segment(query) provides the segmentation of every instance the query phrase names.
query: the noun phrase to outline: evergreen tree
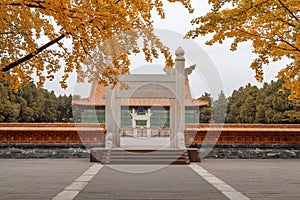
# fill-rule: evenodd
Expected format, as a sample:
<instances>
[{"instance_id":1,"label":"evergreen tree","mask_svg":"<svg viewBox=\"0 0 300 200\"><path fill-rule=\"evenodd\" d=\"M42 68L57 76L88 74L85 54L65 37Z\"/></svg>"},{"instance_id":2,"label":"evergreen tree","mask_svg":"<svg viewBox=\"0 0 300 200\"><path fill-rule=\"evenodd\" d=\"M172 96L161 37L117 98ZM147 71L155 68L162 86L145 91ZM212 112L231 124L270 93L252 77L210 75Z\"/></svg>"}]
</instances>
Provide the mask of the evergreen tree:
<instances>
[{"instance_id":1,"label":"evergreen tree","mask_svg":"<svg viewBox=\"0 0 300 200\"><path fill-rule=\"evenodd\" d=\"M221 123L225 122L226 107L227 101L225 94L224 94L222 90L218 97L218 99L214 102L212 110L212 121L215 123Z\"/></svg>"},{"instance_id":2,"label":"evergreen tree","mask_svg":"<svg viewBox=\"0 0 300 200\"><path fill-rule=\"evenodd\" d=\"M255 123L265 123L265 110L263 105L262 104L258 104L256 107L256 111L254 124Z\"/></svg>"},{"instance_id":3,"label":"evergreen tree","mask_svg":"<svg viewBox=\"0 0 300 200\"><path fill-rule=\"evenodd\" d=\"M202 123L209 123L211 119L212 105L212 99L211 94L204 92L206 93L202 95L199 99L200 100L208 102L208 106L204 107L200 109L199 118L199 122Z\"/></svg>"},{"instance_id":4,"label":"evergreen tree","mask_svg":"<svg viewBox=\"0 0 300 200\"><path fill-rule=\"evenodd\" d=\"M245 100L245 101L241 107L240 108L240 113L239 111L241 122L244 123L253 123L255 119L256 109L255 100L252 96L248 95Z\"/></svg>"},{"instance_id":5,"label":"evergreen tree","mask_svg":"<svg viewBox=\"0 0 300 200\"><path fill-rule=\"evenodd\" d=\"M62 96L60 95L58 98L58 112L59 110L58 117L59 115L58 119L59 121L66 122L72 121L73 114L72 111L72 97L71 95L67 96L66 95Z\"/></svg>"},{"instance_id":6,"label":"evergreen tree","mask_svg":"<svg viewBox=\"0 0 300 200\"><path fill-rule=\"evenodd\" d=\"M279 89L282 88L283 80L279 79L278 81L271 81L271 83L264 83L263 87L259 89L255 86L252 86L248 83L245 88L241 87L238 91L233 91L232 95L228 99L228 105L227 109L226 122L231 123L296 123L297 113L297 104L293 104L294 101L288 101L289 92L285 90L285 93L279 92ZM296 111L296 112L290 111L292 110Z\"/></svg>"},{"instance_id":7,"label":"evergreen tree","mask_svg":"<svg viewBox=\"0 0 300 200\"><path fill-rule=\"evenodd\" d=\"M255 121L256 109L256 100L258 89L256 86L251 86L251 84L248 84L243 91L242 95L241 96L242 105L240 106L239 113L239 123L252 123Z\"/></svg>"},{"instance_id":8,"label":"evergreen tree","mask_svg":"<svg viewBox=\"0 0 300 200\"><path fill-rule=\"evenodd\" d=\"M72 116L72 95L66 96L67 95L56 97L53 91L50 92L44 89L38 89L35 84L31 82L26 86L22 85L18 88L18 92L14 92L11 88L8 81L0 80L0 122L56 122L54 121L63 122L69 122L73 121ZM80 99L80 96L76 95L75 98Z\"/></svg>"},{"instance_id":9,"label":"evergreen tree","mask_svg":"<svg viewBox=\"0 0 300 200\"><path fill-rule=\"evenodd\" d=\"M42 97L41 98L43 103L41 107L42 112L38 120L41 122L53 122L57 121L58 111L58 104L57 99L53 91L50 92L50 93L46 90L41 90L40 92Z\"/></svg>"},{"instance_id":10,"label":"evergreen tree","mask_svg":"<svg viewBox=\"0 0 300 200\"><path fill-rule=\"evenodd\" d=\"M244 88L242 87L240 88L239 89L239 93L235 100L236 100L232 105L231 109L231 113L229 113L229 118L230 116L234 119L233 120L232 122L237 123L241 123L240 110L240 108L243 104L242 94L244 93Z\"/></svg>"},{"instance_id":11,"label":"evergreen tree","mask_svg":"<svg viewBox=\"0 0 300 200\"><path fill-rule=\"evenodd\" d=\"M284 112L292 109L291 103L288 99L289 94L287 90L286 93L279 92L279 90L282 86L283 82L282 78L277 81L273 81L272 80L270 84L265 83L263 87L259 90L257 99L257 103L256 107L257 111L254 122L259 123L285 123L286 119L285 118Z\"/></svg>"},{"instance_id":12,"label":"evergreen tree","mask_svg":"<svg viewBox=\"0 0 300 200\"><path fill-rule=\"evenodd\" d=\"M236 123L238 121L239 113L239 107L241 106L241 102L240 100L241 94L244 88L241 87L238 91L236 90L234 90L231 96L231 97L228 98L228 101L226 113L226 122L229 123Z\"/></svg>"},{"instance_id":13,"label":"evergreen tree","mask_svg":"<svg viewBox=\"0 0 300 200\"><path fill-rule=\"evenodd\" d=\"M285 117L284 122L289 123L300 123L300 99L293 99L291 102L292 109L290 110L288 110L283 113L284 117Z\"/></svg>"},{"instance_id":14,"label":"evergreen tree","mask_svg":"<svg viewBox=\"0 0 300 200\"><path fill-rule=\"evenodd\" d=\"M3 122L17 122L20 111L20 105L17 103L16 102L17 99L14 93L9 87L9 83L6 81L0 80L0 121Z\"/></svg>"}]
</instances>

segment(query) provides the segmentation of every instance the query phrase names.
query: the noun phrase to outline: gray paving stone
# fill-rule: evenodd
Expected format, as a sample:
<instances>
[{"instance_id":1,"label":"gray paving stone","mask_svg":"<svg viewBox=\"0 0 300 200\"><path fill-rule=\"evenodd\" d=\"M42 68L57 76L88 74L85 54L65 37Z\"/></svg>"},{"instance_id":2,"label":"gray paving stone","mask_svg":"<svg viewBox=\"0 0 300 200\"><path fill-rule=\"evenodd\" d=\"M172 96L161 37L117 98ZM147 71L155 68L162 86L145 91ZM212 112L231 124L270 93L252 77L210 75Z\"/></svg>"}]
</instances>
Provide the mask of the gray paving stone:
<instances>
[{"instance_id":1,"label":"gray paving stone","mask_svg":"<svg viewBox=\"0 0 300 200\"><path fill-rule=\"evenodd\" d=\"M61 191L78 177L91 165L87 159L0 159L0 199L12 200L19 199L25 200L26 199L50 199Z\"/></svg>"},{"instance_id":2,"label":"gray paving stone","mask_svg":"<svg viewBox=\"0 0 300 200\"><path fill-rule=\"evenodd\" d=\"M254 200L263 200L267 199L271 200L291 199L300 200L300 160L285 160L281 159L265 160L224 160L204 159L199 165L201 166L236 189Z\"/></svg>"}]
</instances>

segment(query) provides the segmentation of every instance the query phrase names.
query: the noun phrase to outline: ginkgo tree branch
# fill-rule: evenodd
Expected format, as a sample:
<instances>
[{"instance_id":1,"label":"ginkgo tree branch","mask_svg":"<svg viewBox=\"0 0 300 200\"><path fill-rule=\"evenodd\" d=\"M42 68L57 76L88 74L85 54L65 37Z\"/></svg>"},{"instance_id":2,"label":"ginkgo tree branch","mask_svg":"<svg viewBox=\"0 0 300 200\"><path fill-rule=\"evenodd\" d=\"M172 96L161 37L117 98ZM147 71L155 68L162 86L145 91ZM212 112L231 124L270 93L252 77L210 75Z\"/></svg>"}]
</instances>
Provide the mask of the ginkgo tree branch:
<instances>
[{"instance_id":1,"label":"ginkgo tree branch","mask_svg":"<svg viewBox=\"0 0 300 200\"><path fill-rule=\"evenodd\" d=\"M4 5L13 6L26 6L30 8L40 8L45 9L47 8L40 4L45 2L32 2L36 4L28 3L12 3L6 4ZM1 6L3 4L1 3L0 3Z\"/></svg>"},{"instance_id":2,"label":"ginkgo tree branch","mask_svg":"<svg viewBox=\"0 0 300 200\"><path fill-rule=\"evenodd\" d=\"M280 36L280 41L288 45L294 49L295 51L300 52L300 49L296 47L296 46L285 40L281 37Z\"/></svg>"},{"instance_id":3,"label":"ginkgo tree branch","mask_svg":"<svg viewBox=\"0 0 300 200\"><path fill-rule=\"evenodd\" d=\"M298 23L299 21L299 20L297 16L295 15L294 14L281 0L279 0L279 2L290 14Z\"/></svg>"},{"instance_id":4,"label":"ginkgo tree branch","mask_svg":"<svg viewBox=\"0 0 300 200\"><path fill-rule=\"evenodd\" d=\"M300 52L300 49L296 46L285 40L281 37L278 36L280 39L276 41L282 42L290 46L290 47L294 49L290 49L289 51L291 51ZM240 29L235 29L245 34L247 34L254 37L258 37L258 36L262 39L268 40L271 38L264 37L261 35L249 33L250 32ZM282 48L277 47L277 48L281 49L285 50Z\"/></svg>"},{"instance_id":5,"label":"ginkgo tree branch","mask_svg":"<svg viewBox=\"0 0 300 200\"><path fill-rule=\"evenodd\" d=\"M37 51L32 52L21 58L7 65L0 70L3 71L7 71L11 69L12 69L20 64L25 62L26 61L30 60L30 59L38 54L49 47L58 42L66 36L63 34L61 34L61 35L53 40L50 41L37 49L35 50Z\"/></svg>"},{"instance_id":6,"label":"ginkgo tree branch","mask_svg":"<svg viewBox=\"0 0 300 200\"><path fill-rule=\"evenodd\" d=\"M65 37L65 35L63 34L58 37L51 41L50 41L37 49L35 50L37 51L32 52L21 58L1 68L0 69L3 72L7 71L27 61L41 52L54 44L59 42L59 41ZM46 3L43 1L34 1L31 3L10 3L5 5L14 6L26 6L30 8L36 8L45 9L47 8L43 6L42 3ZM83 48L85 53L88 54L84 46L81 41L81 44ZM117 4L122 0L117 0L113 3ZM1 34L8 34L8 32L4 32L6 33L0 33ZM69 10L69 12L73 12L75 11ZM91 23L92 21L92 20L88 22ZM1 3L0 3L1 6L3 4ZM61 44L60 47L62 47Z\"/></svg>"}]
</instances>

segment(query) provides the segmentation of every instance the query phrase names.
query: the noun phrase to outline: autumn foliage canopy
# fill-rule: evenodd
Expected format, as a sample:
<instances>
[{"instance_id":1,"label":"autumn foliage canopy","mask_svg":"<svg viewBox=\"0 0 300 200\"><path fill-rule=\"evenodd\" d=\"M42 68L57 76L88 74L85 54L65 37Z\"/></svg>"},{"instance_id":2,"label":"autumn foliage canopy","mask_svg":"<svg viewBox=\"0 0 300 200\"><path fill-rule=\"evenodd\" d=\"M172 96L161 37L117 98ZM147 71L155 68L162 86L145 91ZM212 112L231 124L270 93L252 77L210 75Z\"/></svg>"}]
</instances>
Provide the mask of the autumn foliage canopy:
<instances>
[{"instance_id":1,"label":"autumn foliage canopy","mask_svg":"<svg viewBox=\"0 0 300 200\"><path fill-rule=\"evenodd\" d=\"M155 11L164 19L163 4L162 0L26 0L0 0L0 77L11 81L12 85L17 87L19 83L28 83L32 78L34 74L39 78L38 85L42 86L47 79L52 80L58 70L63 69L64 73L60 82L63 88L67 87L66 81L72 72L77 72L79 81L86 79L91 81L97 79L101 84L118 84L117 76L128 73L130 64L129 55L135 53L143 52L148 62L162 53L165 57L167 66L172 66L173 62L168 48L162 44L158 38L153 34L152 12ZM194 29L188 32L186 36L190 38L212 34L212 39L207 44L221 43L227 38L233 38L231 50L236 50L239 43L247 41L252 42L252 50L257 56L250 66L256 71L256 77L258 81L263 81L263 66L272 61L277 61L285 57L290 58L291 62L278 73L278 77L285 80L284 87L291 91L290 98L300 98L300 7L299 0L208 0L212 8L210 12L193 20ZM194 12L188 0L167 0L171 2L180 2L190 12ZM142 45L138 45L138 38L142 38Z\"/></svg>"},{"instance_id":2,"label":"autumn foliage canopy","mask_svg":"<svg viewBox=\"0 0 300 200\"><path fill-rule=\"evenodd\" d=\"M299 0L209 0L213 10L204 16L201 16L191 21L195 28L187 33L187 37L194 38L202 35L213 34L212 39L206 42L209 46L215 43L221 43L227 38L232 38L234 39L231 45L232 52L237 49L238 44L247 41L252 41L252 52L256 54L257 58L253 61L250 67L256 71L256 78L259 82L263 80L263 66L272 61L277 61L285 57L290 58L292 62L278 73L278 78L284 78L285 82L283 86L291 91L289 98L300 98L300 9L300 4Z\"/></svg>"},{"instance_id":3,"label":"autumn foliage canopy","mask_svg":"<svg viewBox=\"0 0 300 200\"><path fill-rule=\"evenodd\" d=\"M133 53L143 52L146 60L150 61L153 57L157 57L161 53L165 56L167 65L172 67L173 63L168 48L161 43L153 34L151 11L156 10L160 16L164 19L163 4L160 0L146 0L66 0L1 0L0 5L0 78L11 80L12 86L17 86L21 83L28 83L32 78L34 73L39 79L38 86L43 86L45 80L52 80L59 69L63 68L64 74L60 83L63 88L67 87L66 81L73 71L77 72L79 81L83 81L83 79L96 80L104 84L116 84L118 81L116 76L128 73L130 63L128 56ZM191 12L193 11L188 0L168 0L172 2L180 2ZM142 48L137 43L138 38L142 38Z\"/></svg>"}]
</instances>

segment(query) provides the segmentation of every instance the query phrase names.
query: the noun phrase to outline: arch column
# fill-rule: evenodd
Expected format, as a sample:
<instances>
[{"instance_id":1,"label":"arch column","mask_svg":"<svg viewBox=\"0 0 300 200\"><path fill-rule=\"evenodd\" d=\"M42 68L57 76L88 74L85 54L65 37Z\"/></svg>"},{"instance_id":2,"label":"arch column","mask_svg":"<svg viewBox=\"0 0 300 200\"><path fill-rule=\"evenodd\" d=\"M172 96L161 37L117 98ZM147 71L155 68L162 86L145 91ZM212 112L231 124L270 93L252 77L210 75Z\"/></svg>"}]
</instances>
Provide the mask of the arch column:
<instances>
[{"instance_id":1,"label":"arch column","mask_svg":"<svg viewBox=\"0 0 300 200\"><path fill-rule=\"evenodd\" d=\"M110 133L112 133L112 143L113 147L120 147L120 134L121 114L121 102L120 98L116 98L115 95L114 91L107 87L106 92L106 97L105 116L105 124L107 132L107 134Z\"/></svg>"},{"instance_id":2,"label":"arch column","mask_svg":"<svg viewBox=\"0 0 300 200\"><path fill-rule=\"evenodd\" d=\"M170 99L170 146L174 148L179 148L178 139L183 137L184 139L185 117L185 106L184 102L185 94L184 89L185 91L185 64L184 51L180 46L175 52L176 57L175 62L175 92L176 98L174 99Z\"/></svg>"}]
</instances>

